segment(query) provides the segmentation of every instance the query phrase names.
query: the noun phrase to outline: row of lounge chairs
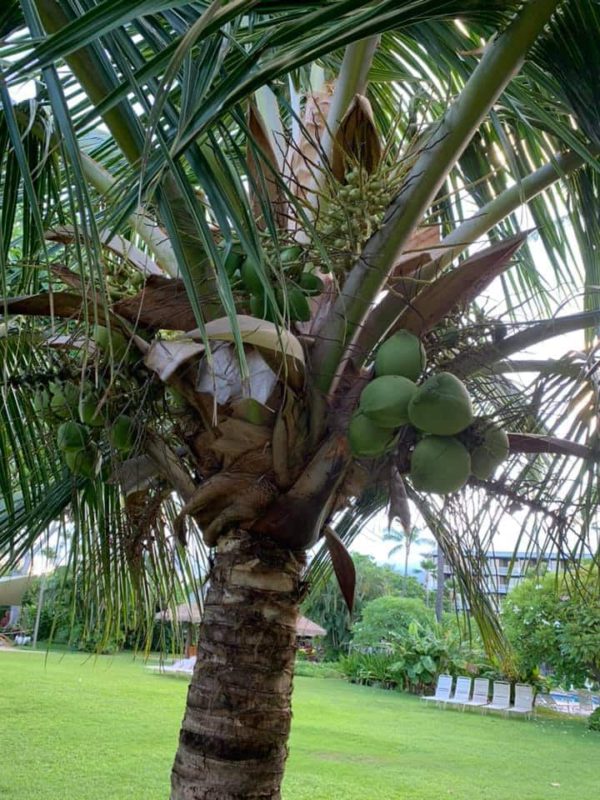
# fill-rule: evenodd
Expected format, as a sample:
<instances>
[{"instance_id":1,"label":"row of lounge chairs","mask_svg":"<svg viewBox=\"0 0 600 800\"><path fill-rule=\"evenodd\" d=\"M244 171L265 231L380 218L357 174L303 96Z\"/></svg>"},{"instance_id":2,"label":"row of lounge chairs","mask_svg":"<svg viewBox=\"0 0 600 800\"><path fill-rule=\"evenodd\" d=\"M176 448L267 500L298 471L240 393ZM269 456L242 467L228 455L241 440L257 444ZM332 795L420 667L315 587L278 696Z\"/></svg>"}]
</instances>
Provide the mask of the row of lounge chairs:
<instances>
[{"instance_id":1,"label":"row of lounge chairs","mask_svg":"<svg viewBox=\"0 0 600 800\"><path fill-rule=\"evenodd\" d=\"M490 692L490 680L482 678L458 677L452 694L452 688L453 680L452 676L441 674L438 679L434 695L421 697L423 701L434 702L438 705L459 707L463 710L467 708L478 708L482 711L497 711L502 713L523 715L530 716L533 710L534 696L532 686L525 684L515 684L514 704L511 705L511 686L509 682L493 681L493 690L491 702L489 698Z\"/></svg>"}]
</instances>

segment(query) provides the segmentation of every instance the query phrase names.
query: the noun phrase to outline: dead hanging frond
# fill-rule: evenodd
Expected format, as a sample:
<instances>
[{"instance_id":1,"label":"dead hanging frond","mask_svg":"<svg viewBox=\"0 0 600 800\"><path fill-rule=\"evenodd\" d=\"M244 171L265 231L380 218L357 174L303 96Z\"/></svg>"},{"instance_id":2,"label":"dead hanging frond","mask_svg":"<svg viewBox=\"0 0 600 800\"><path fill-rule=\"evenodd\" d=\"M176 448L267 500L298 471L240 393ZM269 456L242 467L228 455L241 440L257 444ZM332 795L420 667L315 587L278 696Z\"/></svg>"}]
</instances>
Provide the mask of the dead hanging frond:
<instances>
[{"instance_id":1,"label":"dead hanging frond","mask_svg":"<svg viewBox=\"0 0 600 800\"><path fill-rule=\"evenodd\" d=\"M144 489L127 495L124 502L125 516L125 524L123 528L124 539L123 546L128 563L133 573L138 573L145 555L151 547L153 539L161 534L159 524L159 518L161 514L161 506L171 491L167 486Z\"/></svg>"},{"instance_id":2,"label":"dead hanging frond","mask_svg":"<svg viewBox=\"0 0 600 800\"><path fill-rule=\"evenodd\" d=\"M331 527L327 526L324 529L324 536L331 560L332 567L342 594L346 603L349 613L352 614L355 596L356 578L356 572L354 563L346 547L337 534Z\"/></svg>"},{"instance_id":3,"label":"dead hanging frond","mask_svg":"<svg viewBox=\"0 0 600 800\"><path fill-rule=\"evenodd\" d=\"M390 499L388 513L388 527L392 527L392 523L395 518L399 519L402 526L403 530L408 531L412 529L410 505L404 481L396 465L392 463L390 469L390 474L389 493Z\"/></svg>"},{"instance_id":4,"label":"dead hanging frond","mask_svg":"<svg viewBox=\"0 0 600 800\"><path fill-rule=\"evenodd\" d=\"M417 335L421 335L440 322L455 308L469 305L499 275L509 267L515 254L526 240L526 234L521 234L493 245L469 258L453 269L446 272L416 293L414 297L408 299L409 304L394 326L398 329L409 330Z\"/></svg>"}]
</instances>

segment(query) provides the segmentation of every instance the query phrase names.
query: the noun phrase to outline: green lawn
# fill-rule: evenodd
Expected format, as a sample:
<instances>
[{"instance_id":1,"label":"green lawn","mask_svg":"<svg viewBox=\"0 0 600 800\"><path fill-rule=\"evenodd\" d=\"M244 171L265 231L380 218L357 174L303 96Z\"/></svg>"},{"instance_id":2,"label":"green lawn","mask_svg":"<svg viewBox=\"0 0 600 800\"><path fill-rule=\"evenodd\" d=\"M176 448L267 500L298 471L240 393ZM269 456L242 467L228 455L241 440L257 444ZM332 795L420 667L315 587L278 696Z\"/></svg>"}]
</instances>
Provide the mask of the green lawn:
<instances>
[{"instance_id":1,"label":"green lawn","mask_svg":"<svg viewBox=\"0 0 600 800\"><path fill-rule=\"evenodd\" d=\"M525 800L595 800L598 796L599 733L588 733L580 721L545 719L527 721L424 708L416 698L332 680L297 677L293 729L284 800ZM152 674L130 656L88 658L75 654L0 653L0 799L5 800L165 800L168 796L168 778L186 693L186 681Z\"/></svg>"}]
</instances>

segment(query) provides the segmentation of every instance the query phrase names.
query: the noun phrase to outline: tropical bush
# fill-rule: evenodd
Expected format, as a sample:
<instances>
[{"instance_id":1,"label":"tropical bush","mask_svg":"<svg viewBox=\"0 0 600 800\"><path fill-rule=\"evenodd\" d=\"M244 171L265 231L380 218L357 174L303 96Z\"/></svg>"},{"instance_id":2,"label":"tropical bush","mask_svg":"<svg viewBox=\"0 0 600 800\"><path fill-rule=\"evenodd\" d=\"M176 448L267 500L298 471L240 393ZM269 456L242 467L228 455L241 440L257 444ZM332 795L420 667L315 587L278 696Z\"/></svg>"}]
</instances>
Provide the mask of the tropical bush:
<instances>
[{"instance_id":1,"label":"tropical bush","mask_svg":"<svg viewBox=\"0 0 600 800\"><path fill-rule=\"evenodd\" d=\"M426 607L423 601L415 598L408 598L396 596L384 596L371 601L364 606L362 617L352 628L353 636L353 645L360 648L369 647L377 647L384 643L388 643L408 630L409 626L415 622L425 629L431 628L434 623L434 617L432 611Z\"/></svg>"},{"instance_id":2,"label":"tropical bush","mask_svg":"<svg viewBox=\"0 0 600 800\"><path fill-rule=\"evenodd\" d=\"M377 684L387 688L397 688L414 693L421 693L430 689L440 673L480 675L492 678L502 677L497 668L493 666L482 650L473 647L459 635L456 629L448 629L432 624L426 627L413 620L404 630L390 632L385 652L370 652L366 649L353 649L348 656L340 658L340 670L353 682L367 684Z\"/></svg>"},{"instance_id":3,"label":"tropical bush","mask_svg":"<svg viewBox=\"0 0 600 800\"><path fill-rule=\"evenodd\" d=\"M311 662L304 660L297 660L295 666L294 674L297 676L307 677L328 678L341 678L343 675L337 662Z\"/></svg>"},{"instance_id":4,"label":"tropical bush","mask_svg":"<svg viewBox=\"0 0 600 800\"><path fill-rule=\"evenodd\" d=\"M595 731L600 732L600 708L596 708L592 713L588 719L588 729Z\"/></svg>"},{"instance_id":5,"label":"tropical bush","mask_svg":"<svg viewBox=\"0 0 600 800\"><path fill-rule=\"evenodd\" d=\"M376 684L385 688L395 688L398 684L398 675L394 673L393 668L396 662L396 656L392 653L365 653L353 650L349 655L340 657L339 665L342 672L351 682L368 685Z\"/></svg>"},{"instance_id":6,"label":"tropical bush","mask_svg":"<svg viewBox=\"0 0 600 800\"><path fill-rule=\"evenodd\" d=\"M392 673L401 677L405 690L419 692L434 683L437 675L443 672L457 672L461 664L461 648L457 641L442 632L424 628L413 622L403 635L394 637L396 641L395 651L398 657L392 668Z\"/></svg>"},{"instance_id":7,"label":"tropical bush","mask_svg":"<svg viewBox=\"0 0 600 800\"><path fill-rule=\"evenodd\" d=\"M596 683L600 682L600 612L596 584L597 570L584 572L578 585L573 585L566 579L551 574L527 579L509 593L502 610L502 615L505 631L515 651L517 668L521 674L535 675L542 666L552 673L556 681L568 685L582 686L590 679Z\"/></svg>"},{"instance_id":8,"label":"tropical bush","mask_svg":"<svg viewBox=\"0 0 600 800\"><path fill-rule=\"evenodd\" d=\"M356 584L354 604L352 614L348 610L335 575L331 574L325 579L312 586L308 597L302 606L301 612L322 626L327 632L323 642L327 658L336 658L346 651L352 638L352 626L360 616L365 605L376 598L388 595L400 595L410 598L425 599L425 593L422 585L412 576L405 578L388 565L378 565L371 556L354 553L352 557L356 574Z\"/></svg>"}]
</instances>

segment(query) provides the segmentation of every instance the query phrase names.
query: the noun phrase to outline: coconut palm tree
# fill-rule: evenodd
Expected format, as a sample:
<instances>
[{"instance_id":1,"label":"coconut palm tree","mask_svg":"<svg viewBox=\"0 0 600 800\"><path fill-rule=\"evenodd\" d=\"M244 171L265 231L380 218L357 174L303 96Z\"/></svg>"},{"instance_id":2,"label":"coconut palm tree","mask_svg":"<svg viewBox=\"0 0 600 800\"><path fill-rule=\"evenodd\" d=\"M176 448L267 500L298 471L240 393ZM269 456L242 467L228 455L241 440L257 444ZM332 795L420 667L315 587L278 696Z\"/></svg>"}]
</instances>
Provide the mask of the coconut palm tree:
<instances>
[{"instance_id":1,"label":"coconut palm tree","mask_svg":"<svg viewBox=\"0 0 600 800\"><path fill-rule=\"evenodd\" d=\"M390 559L399 554L405 546L405 531L394 527L391 527L384 533L383 538L384 541L391 541L395 543L388 553L387 557Z\"/></svg>"},{"instance_id":2,"label":"coconut palm tree","mask_svg":"<svg viewBox=\"0 0 600 800\"><path fill-rule=\"evenodd\" d=\"M445 561L444 554L441 548L438 545L436 556L436 587L435 610L436 619L438 623L441 623L443 614L445 588L445 568L444 570Z\"/></svg>"},{"instance_id":3,"label":"coconut palm tree","mask_svg":"<svg viewBox=\"0 0 600 800\"><path fill-rule=\"evenodd\" d=\"M408 577L408 565L411 548L416 545L431 543L431 540L426 537L418 536L422 531L418 528L413 526L406 530L400 530L393 528L388 529L383 537L384 541L393 541L398 543L388 552L388 559L399 553L404 547L404 583L405 585L404 592L406 592L407 581Z\"/></svg>"},{"instance_id":4,"label":"coconut palm tree","mask_svg":"<svg viewBox=\"0 0 600 800\"><path fill-rule=\"evenodd\" d=\"M0 11L0 181L0 267L3 296L0 557L7 566L29 550L53 520L72 519L70 564L81 573L89 617L108 636L113 625L150 626L157 606L176 602L179 584L210 568L197 666L192 680L172 776L172 798L279 798L289 729L296 607L307 589L306 554L315 548L308 577L322 581L330 558L350 603L354 576L345 549L367 520L386 507L409 530L409 499L441 544L489 646L504 653L497 625L478 589L482 576L474 551L485 546L509 508L533 537L582 556L596 490L594 330L597 325L598 169L598 6L591 0L322 0L315 2L140 0L5 0ZM426 377L445 372L464 381L477 413L510 430L508 458L485 477L467 477L477 448L487 449L487 427L450 446L458 460L438 491L468 480L463 490L440 496L429 489L432 470L416 470L421 433L372 409L354 416L365 386L373 386L373 354L397 330L421 340L427 360ZM587 349L563 360L525 352L541 342L571 331L587 331Z\"/></svg>"}]
</instances>

